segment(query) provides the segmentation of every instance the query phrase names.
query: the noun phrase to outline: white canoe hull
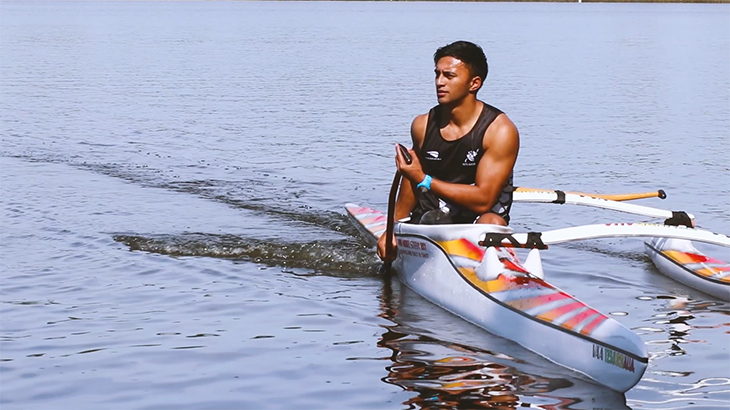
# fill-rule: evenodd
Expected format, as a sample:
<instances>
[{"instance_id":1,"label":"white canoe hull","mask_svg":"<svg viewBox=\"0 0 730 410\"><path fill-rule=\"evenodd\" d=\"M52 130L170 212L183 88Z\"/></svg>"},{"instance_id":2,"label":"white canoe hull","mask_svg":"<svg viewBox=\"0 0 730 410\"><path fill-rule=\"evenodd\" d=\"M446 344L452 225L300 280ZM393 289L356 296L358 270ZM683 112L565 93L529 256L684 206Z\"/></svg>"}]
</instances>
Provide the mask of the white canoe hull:
<instances>
[{"instance_id":1,"label":"white canoe hull","mask_svg":"<svg viewBox=\"0 0 730 410\"><path fill-rule=\"evenodd\" d=\"M448 226L426 226L399 224L396 236L399 241L399 255L394 265L402 282L425 298L451 312L497 335L513 341L565 367L582 373L601 384L621 392L627 391L639 381L647 366L647 352L644 344L638 336L613 319L591 309L580 301L568 297L558 289L537 278L518 278L520 285L509 288L502 282L510 280L502 276L498 280L487 282L481 281L474 275L469 275L469 261L462 255L450 255L440 243L453 239L443 238L439 241L433 240L434 230L448 230ZM472 234L463 232L472 243L477 243L479 235L486 229L482 226L474 225L468 227ZM550 303L558 310L574 305L571 311L551 316ZM585 319L576 321L572 329L568 322L579 315ZM536 298L545 298L544 303L535 306ZM428 236L422 235L424 230L430 231ZM524 308L520 309L520 301L524 301ZM475 266L479 261L470 262Z\"/></svg>"},{"instance_id":2,"label":"white canoe hull","mask_svg":"<svg viewBox=\"0 0 730 410\"><path fill-rule=\"evenodd\" d=\"M398 257L393 265L403 283L430 301L492 333L510 340L558 364L586 375L591 379L616 391L625 392L640 380L648 364L648 357L645 345L639 337L621 324L527 272L513 254L503 249L499 251L505 266L509 265L518 275L500 275L494 280L481 281L474 271L484 256L484 248L477 246L480 235L486 231L510 230L504 227L477 225L416 225L397 223L395 233L398 243ZM378 211L347 204L348 213L368 232L376 238L384 231L385 217Z\"/></svg>"},{"instance_id":3,"label":"white canoe hull","mask_svg":"<svg viewBox=\"0 0 730 410\"><path fill-rule=\"evenodd\" d=\"M730 301L730 263L706 256L695 248L690 241L678 239L655 238L650 241L645 242L646 251L659 271L665 275L683 284L726 301Z\"/></svg>"}]
</instances>

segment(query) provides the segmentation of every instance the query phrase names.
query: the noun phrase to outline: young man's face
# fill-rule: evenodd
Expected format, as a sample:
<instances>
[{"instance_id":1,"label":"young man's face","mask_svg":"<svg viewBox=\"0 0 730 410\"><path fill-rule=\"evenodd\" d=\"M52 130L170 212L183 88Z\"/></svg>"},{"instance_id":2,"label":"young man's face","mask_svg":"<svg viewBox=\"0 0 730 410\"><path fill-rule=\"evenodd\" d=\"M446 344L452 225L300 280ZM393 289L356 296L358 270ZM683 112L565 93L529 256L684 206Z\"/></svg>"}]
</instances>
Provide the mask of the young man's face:
<instances>
[{"instance_id":1,"label":"young man's face","mask_svg":"<svg viewBox=\"0 0 730 410\"><path fill-rule=\"evenodd\" d=\"M460 100L467 96L470 92L478 90L482 80L478 77L472 77L469 68L461 60L448 56L442 58L437 61L435 69L435 81L437 97L439 104L445 104Z\"/></svg>"}]
</instances>

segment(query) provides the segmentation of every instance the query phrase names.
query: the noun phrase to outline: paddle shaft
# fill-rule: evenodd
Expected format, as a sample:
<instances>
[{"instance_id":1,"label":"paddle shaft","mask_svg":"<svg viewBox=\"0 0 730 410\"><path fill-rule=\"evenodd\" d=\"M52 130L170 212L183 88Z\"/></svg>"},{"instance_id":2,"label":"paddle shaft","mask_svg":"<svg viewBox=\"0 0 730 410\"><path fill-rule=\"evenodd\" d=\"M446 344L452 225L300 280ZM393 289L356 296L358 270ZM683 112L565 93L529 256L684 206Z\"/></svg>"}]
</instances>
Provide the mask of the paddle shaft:
<instances>
[{"instance_id":1,"label":"paddle shaft","mask_svg":"<svg viewBox=\"0 0 730 410\"><path fill-rule=\"evenodd\" d=\"M394 251L392 240L393 236L395 213L395 206L398 189L401 179L401 172L396 171L390 190L388 204L388 211L385 235L386 235L385 250L383 269L385 272L389 272L393 258L392 258Z\"/></svg>"},{"instance_id":2,"label":"paddle shaft","mask_svg":"<svg viewBox=\"0 0 730 410\"><path fill-rule=\"evenodd\" d=\"M661 199L666 199L666 192L660 189L660 190L641 193L617 194L593 194L568 191L563 191L566 193L605 199L616 201L627 201L640 199L657 197ZM557 190L541 189L518 187L514 191L521 192L558 192Z\"/></svg>"},{"instance_id":3,"label":"paddle shaft","mask_svg":"<svg viewBox=\"0 0 730 410\"><path fill-rule=\"evenodd\" d=\"M395 207L398 190L402 177L400 172L396 171L390 190L388 204L388 211L386 228L385 259L383 267L385 273L390 271L392 260L395 259L393 244L393 234L395 219ZM397 147L407 164L412 164L412 159L406 148L402 144L397 144Z\"/></svg>"}]
</instances>

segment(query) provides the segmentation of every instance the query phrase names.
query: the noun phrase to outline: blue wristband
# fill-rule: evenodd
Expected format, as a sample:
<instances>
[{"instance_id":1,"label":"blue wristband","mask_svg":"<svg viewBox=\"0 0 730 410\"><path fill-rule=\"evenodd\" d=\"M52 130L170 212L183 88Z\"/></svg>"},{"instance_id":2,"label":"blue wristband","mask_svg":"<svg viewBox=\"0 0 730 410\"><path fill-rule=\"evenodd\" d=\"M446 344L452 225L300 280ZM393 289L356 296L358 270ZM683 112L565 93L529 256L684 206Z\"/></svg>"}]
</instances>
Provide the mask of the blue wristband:
<instances>
[{"instance_id":1,"label":"blue wristband","mask_svg":"<svg viewBox=\"0 0 730 410\"><path fill-rule=\"evenodd\" d=\"M432 177L429 175L425 175L424 179L417 185L417 188L424 187L428 190L432 189L431 188Z\"/></svg>"}]
</instances>

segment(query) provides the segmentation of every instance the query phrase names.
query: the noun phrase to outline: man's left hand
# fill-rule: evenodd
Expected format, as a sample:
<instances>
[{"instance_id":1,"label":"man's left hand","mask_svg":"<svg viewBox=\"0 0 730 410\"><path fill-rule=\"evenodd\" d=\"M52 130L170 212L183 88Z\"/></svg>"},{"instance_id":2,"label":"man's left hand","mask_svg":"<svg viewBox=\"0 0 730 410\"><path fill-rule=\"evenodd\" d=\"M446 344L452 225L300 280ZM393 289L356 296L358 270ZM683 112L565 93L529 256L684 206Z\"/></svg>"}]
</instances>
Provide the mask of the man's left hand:
<instances>
[{"instance_id":1,"label":"man's left hand","mask_svg":"<svg viewBox=\"0 0 730 410\"><path fill-rule=\"evenodd\" d=\"M419 160L414 150L408 149L410 155L412 160L411 164L407 164L405 159L396 145L396 165L399 172L407 179L416 184L420 183L424 179L426 174L423 171Z\"/></svg>"}]
</instances>

